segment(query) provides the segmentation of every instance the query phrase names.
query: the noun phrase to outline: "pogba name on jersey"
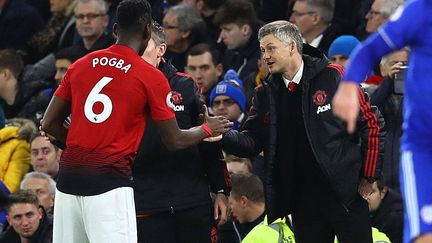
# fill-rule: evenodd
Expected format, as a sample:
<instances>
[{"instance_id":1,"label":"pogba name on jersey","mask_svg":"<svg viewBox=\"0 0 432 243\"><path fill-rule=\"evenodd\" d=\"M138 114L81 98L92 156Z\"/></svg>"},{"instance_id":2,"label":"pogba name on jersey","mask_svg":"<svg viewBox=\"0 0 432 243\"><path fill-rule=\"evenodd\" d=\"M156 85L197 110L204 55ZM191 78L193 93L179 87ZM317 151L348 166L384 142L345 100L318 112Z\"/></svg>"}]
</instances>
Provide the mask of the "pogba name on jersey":
<instances>
[{"instance_id":1,"label":"pogba name on jersey","mask_svg":"<svg viewBox=\"0 0 432 243\"><path fill-rule=\"evenodd\" d=\"M105 57L101 57L99 58L93 58L92 63L93 68L94 68L98 65L103 66L108 66L116 68L121 70L125 72L123 73L127 73L131 67L131 63L126 65L123 59L111 58Z\"/></svg>"}]
</instances>

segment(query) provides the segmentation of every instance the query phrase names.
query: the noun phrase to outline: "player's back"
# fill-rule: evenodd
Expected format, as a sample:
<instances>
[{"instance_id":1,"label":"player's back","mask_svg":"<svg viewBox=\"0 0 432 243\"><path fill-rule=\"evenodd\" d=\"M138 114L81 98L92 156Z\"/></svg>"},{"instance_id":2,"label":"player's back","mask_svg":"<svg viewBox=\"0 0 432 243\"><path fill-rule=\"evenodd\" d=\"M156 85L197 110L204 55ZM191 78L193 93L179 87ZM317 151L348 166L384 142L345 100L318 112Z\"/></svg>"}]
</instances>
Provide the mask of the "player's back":
<instances>
[{"instance_id":1,"label":"player's back","mask_svg":"<svg viewBox=\"0 0 432 243\"><path fill-rule=\"evenodd\" d=\"M55 95L71 102L71 123L67 138L67 148L62 155L60 167L60 176L62 171L85 171L91 174L120 174L124 176L130 176L130 165L134 157L146 125L147 113L151 111L153 119L168 119L175 116L165 103L165 98L169 91L168 83L163 75L156 69L144 61L135 51L128 47L120 45L114 45L107 49L94 52L75 62L70 68ZM155 102L164 104L158 107ZM147 107L150 102L151 110Z\"/></svg>"},{"instance_id":2,"label":"player's back","mask_svg":"<svg viewBox=\"0 0 432 243\"><path fill-rule=\"evenodd\" d=\"M133 50L125 46L115 45L110 48L92 53L79 60L68 73L70 86L72 93L72 120L67 141L68 147L78 146L90 149L104 150L110 153L115 153L123 151L130 147L130 142L135 140L142 135L146 117L145 108L147 102L146 97L146 88L141 73L152 70L151 65L147 66Z\"/></svg>"}]
</instances>

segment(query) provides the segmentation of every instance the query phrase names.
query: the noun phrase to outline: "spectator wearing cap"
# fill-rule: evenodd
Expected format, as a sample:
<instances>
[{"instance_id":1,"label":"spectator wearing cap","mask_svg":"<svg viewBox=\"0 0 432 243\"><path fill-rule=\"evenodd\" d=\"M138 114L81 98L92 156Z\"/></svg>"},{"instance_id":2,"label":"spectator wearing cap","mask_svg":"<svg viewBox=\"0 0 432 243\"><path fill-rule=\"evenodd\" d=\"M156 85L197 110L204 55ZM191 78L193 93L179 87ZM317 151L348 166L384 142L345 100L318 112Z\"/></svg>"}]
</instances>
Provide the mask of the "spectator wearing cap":
<instances>
[{"instance_id":1,"label":"spectator wearing cap","mask_svg":"<svg viewBox=\"0 0 432 243\"><path fill-rule=\"evenodd\" d=\"M331 62L334 63L339 64L345 67L348 63L349 59L351 53L354 49L360 42L357 38L351 35L344 35L335 39L330 46L328 54L328 58L329 57Z\"/></svg>"},{"instance_id":2,"label":"spectator wearing cap","mask_svg":"<svg viewBox=\"0 0 432 243\"><path fill-rule=\"evenodd\" d=\"M346 68L349 62L350 56L355 48L360 42L356 37L349 35L343 35L334 40L329 49L328 56L331 63L339 64ZM361 85L364 91L370 94L374 92L377 87L377 85L381 83L383 79L380 75L371 74Z\"/></svg>"},{"instance_id":3,"label":"spectator wearing cap","mask_svg":"<svg viewBox=\"0 0 432 243\"><path fill-rule=\"evenodd\" d=\"M210 102L212 110L214 114L219 116L223 116L227 118L234 123L231 129L239 130L241 126L242 122L246 120L245 108L246 104L246 97L242 89L242 83L237 76L229 76L233 73L229 72L228 71L224 81L222 81L215 86L211 92L210 97Z\"/></svg>"}]
</instances>

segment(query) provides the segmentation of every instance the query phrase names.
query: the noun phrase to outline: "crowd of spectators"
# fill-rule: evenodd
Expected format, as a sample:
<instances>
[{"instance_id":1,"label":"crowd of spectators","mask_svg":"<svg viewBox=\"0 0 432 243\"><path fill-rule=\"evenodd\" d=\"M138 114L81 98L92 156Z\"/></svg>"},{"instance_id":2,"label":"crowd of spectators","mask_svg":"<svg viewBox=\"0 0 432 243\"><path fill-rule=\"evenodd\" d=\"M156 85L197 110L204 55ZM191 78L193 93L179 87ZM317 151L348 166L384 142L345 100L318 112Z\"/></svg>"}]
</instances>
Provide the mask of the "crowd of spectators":
<instances>
[{"instance_id":1,"label":"crowd of spectators","mask_svg":"<svg viewBox=\"0 0 432 243\"><path fill-rule=\"evenodd\" d=\"M287 140L292 145L311 144L297 151L277 150L279 157L302 152L309 154L295 159L315 163L300 166L296 169L312 171L307 182L283 192L282 202L287 207L315 207L307 203L311 198L302 191L326 194L334 181L321 177L314 155L315 144L306 138L317 130L307 130L300 115L294 122L289 119L290 113L280 112L280 107L299 106L301 98L278 93L274 110L258 102L263 100L262 88L277 77L269 68L273 63L266 59L266 50L258 37L259 29L274 21L286 20L297 26L301 37L302 47L293 47L279 57L287 64L297 52L299 62L295 71L306 70L302 77L313 79L311 66L319 59L321 66L348 65L352 51L369 35L377 31L404 2L403 0L364 0L358 1L340 0L150 0L154 20L152 34L143 58L166 76L172 89L178 93L176 116L181 128L189 128L202 123L203 103L212 115L223 116L232 121L231 131L219 142L213 144L203 143L180 152L170 153L161 143L157 133L147 132L141 143L133 173L137 181L135 192L138 220L138 238L144 242L158 241L164 231L172 232L180 224L205 216L207 220L188 225L208 235L213 242L253 242L264 234L278 243L283 232L284 242L292 242L297 234L309 234L297 228L308 221L292 225L290 214L294 213L294 218L312 219L311 214L299 210L283 211L285 217L269 212L269 191L282 188L272 188L273 182L288 188L299 175L282 172L293 168L282 163L277 165L278 174L271 174L265 158L270 152L266 147L270 139L261 129L267 129L283 135L270 142L270 147ZM50 100L71 65L86 54L109 47L117 41L112 31L116 18L115 11L121 0L0 0L0 201L2 208L0 215L0 242L51 242L53 210L55 206L55 188L63 149L51 143L49 138L38 129ZM385 122L386 137L380 137L380 166L376 175L369 175L374 191L368 196L370 228L385 234L391 242L402 242L403 213L399 179L399 140L402 135L403 94L395 92L394 80L402 68L408 65L409 47L388 54L364 80L362 88L373 107L378 107ZM249 135L261 150L246 153L241 146L231 146L244 134ZM32 216L29 220L31 230L23 230L16 215L25 218L30 211ZM307 98L316 103L327 96L318 89ZM196 238L189 235L193 230L172 238L174 243ZM357 146L365 146L367 137L345 138ZM327 153L345 153L352 160L359 155L349 150L335 151ZM276 125L272 119L296 126L289 129ZM283 139L292 135L304 138L295 141ZM149 119L146 131L156 129ZM313 61L302 64L302 54ZM291 81L284 77L276 80L281 83ZM323 79L338 74L320 74ZM358 184L362 178L356 177L351 180ZM297 83L297 90L307 88ZM349 183L341 179L337 183ZM176 218L170 218L175 210ZM203 239L197 232L198 241ZM324 117L325 122L333 117ZM354 200L365 200L357 196Z\"/></svg>"}]
</instances>

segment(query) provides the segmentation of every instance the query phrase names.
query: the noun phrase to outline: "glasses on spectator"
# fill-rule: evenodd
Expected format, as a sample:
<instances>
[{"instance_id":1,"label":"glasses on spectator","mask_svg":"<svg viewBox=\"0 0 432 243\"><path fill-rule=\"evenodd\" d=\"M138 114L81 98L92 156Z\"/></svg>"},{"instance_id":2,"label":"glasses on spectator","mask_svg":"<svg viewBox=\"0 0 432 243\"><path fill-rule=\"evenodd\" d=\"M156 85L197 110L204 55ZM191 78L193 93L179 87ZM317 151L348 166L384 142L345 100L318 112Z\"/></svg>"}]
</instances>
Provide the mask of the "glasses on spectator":
<instances>
[{"instance_id":1,"label":"glasses on spectator","mask_svg":"<svg viewBox=\"0 0 432 243\"><path fill-rule=\"evenodd\" d=\"M301 16L314 14L317 12L313 11L303 12L299 12L294 10L291 15L294 17L301 17Z\"/></svg>"},{"instance_id":2,"label":"glasses on spectator","mask_svg":"<svg viewBox=\"0 0 432 243\"><path fill-rule=\"evenodd\" d=\"M219 100L214 100L212 106L214 108L218 107L222 104L224 107L228 107L233 105L234 103L235 105L235 101L233 99L229 98L225 99Z\"/></svg>"},{"instance_id":3,"label":"glasses on spectator","mask_svg":"<svg viewBox=\"0 0 432 243\"><path fill-rule=\"evenodd\" d=\"M172 25L163 25L163 28L166 29L178 29L178 26Z\"/></svg>"},{"instance_id":4,"label":"glasses on spectator","mask_svg":"<svg viewBox=\"0 0 432 243\"><path fill-rule=\"evenodd\" d=\"M377 15L381 15L382 13L378 11L375 11L371 9L367 12L367 15L372 15L373 16Z\"/></svg>"},{"instance_id":5,"label":"glasses on spectator","mask_svg":"<svg viewBox=\"0 0 432 243\"><path fill-rule=\"evenodd\" d=\"M93 20L99 17L104 16L105 16L105 14L89 13L87 14L75 14L75 18L78 20L84 20L86 18L89 20Z\"/></svg>"}]
</instances>

